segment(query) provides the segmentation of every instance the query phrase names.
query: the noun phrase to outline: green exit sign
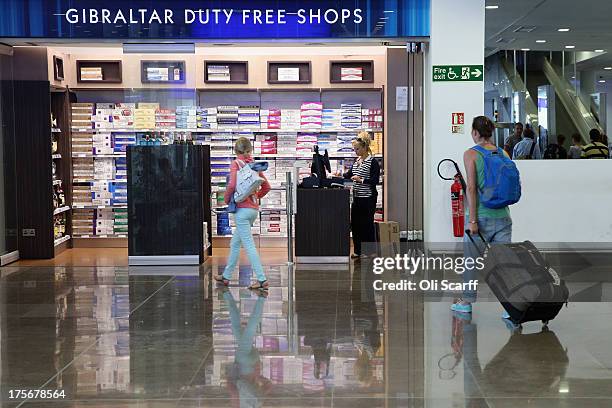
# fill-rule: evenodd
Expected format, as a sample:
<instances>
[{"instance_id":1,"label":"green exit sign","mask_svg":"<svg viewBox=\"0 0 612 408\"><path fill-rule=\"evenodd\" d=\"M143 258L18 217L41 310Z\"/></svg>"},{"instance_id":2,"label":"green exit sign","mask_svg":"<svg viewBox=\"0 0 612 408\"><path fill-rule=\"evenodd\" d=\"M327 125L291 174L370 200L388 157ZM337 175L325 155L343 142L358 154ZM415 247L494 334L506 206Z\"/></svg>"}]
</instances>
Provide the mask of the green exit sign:
<instances>
[{"instance_id":1,"label":"green exit sign","mask_svg":"<svg viewBox=\"0 0 612 408\"><path fill-rule=\"evenodd\" d=\"M484 72L483 65L435 65L433 68L433 81L483 81L483 76Z\"/></svg>"}]
</instances>

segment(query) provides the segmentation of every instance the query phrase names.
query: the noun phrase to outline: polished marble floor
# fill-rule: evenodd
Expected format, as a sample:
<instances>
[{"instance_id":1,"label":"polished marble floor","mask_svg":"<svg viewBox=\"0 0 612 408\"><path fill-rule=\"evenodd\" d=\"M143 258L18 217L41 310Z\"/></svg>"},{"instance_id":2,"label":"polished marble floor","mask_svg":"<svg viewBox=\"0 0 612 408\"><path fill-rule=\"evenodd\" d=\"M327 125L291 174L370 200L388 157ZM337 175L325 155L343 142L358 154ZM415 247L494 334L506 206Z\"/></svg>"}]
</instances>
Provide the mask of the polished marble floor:
<instances>
[{"instance_id":1,"label":"polished marble floor","mask_svg":"<svg viewBox=\"0 0 612 408\"><path fill-rule=\"evenodd\" d=\"M365 268L329 266L289 267L283 264L268 264L265 269L272 286L267 296L243 288L250 282L250 269L243 265L229 289L218 288L211 280L211 274L220 272L224 258L214 258L201 267L135 268L124 266L93 267L17 266L0 268L0 408L9 407L363 407L612 407L612 300L609 282L587 282L574 276L570 284L575 299L545 331L539 323L527 323L521 333L511 333L500 319L501 307L484 293L471 318L450 313L448 295L426 296L401 292L375 292L371 286L375 276ZM62 390L66 396L47 400L22 398L18 390Z\"/></svg>"}]
</instances>

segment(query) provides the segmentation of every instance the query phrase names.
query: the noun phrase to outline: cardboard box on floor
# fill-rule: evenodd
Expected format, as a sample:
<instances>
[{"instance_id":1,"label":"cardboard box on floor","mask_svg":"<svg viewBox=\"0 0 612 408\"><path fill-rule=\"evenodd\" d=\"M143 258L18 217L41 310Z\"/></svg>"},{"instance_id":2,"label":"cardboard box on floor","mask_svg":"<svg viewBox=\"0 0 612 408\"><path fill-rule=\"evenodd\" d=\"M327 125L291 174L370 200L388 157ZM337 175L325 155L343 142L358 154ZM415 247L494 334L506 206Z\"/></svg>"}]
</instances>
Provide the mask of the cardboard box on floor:
<instances>
[{"instance_id":1,"label":"cardboard box on floor","mask_svg":"<svg viewBox=\"0 0 612 408\"><path fill-rule=\"evenodd\" d=\"M385 222L380 222L376 223L378 227L379 237L379 241L381 256L386 257L394 256L395 254L399 252L400 235L399 224L394 221L389 221Z\"/></svg>"}]
</instances>

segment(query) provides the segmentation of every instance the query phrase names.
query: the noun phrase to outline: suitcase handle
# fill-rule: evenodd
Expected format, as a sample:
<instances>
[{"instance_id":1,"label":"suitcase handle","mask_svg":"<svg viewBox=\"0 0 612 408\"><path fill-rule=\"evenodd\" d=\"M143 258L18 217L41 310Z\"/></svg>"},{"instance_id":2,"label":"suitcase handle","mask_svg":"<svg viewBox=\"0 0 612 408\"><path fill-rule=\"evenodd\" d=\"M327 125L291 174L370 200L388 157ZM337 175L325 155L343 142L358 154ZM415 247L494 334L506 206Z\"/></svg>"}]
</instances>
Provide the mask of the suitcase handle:
<instances>
[{"instance_id":1,"label":"suitcase handle","mask_svg":"<svg viewBox=\"0 0 612 408\"><path fill-rule=\"evenodd\" d=\"M473 237L470 230L468 228L465 232L469 239L479 251L481 251L480 250ZM484 244L485 245L485 249L489 249L490 247L490 245L486 240L479 230L478 233L477 233L481 240ZM480 254L483 255L483 253Z\"/></svg>"}]
</instances>

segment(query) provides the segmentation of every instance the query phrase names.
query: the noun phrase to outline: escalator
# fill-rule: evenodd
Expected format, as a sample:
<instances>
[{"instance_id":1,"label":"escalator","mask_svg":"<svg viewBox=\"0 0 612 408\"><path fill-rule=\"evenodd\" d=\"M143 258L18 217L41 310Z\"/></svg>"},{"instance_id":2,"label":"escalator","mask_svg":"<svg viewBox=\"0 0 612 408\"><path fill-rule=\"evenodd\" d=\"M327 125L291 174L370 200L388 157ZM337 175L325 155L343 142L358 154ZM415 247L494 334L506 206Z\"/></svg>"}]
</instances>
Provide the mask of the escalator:
<instances>
[{"instance_id":1,"label":"escalator","mask_svg":"<svg viewBox=\"0 0 612 408\"><path fill-rule=\"evenodd\" d=\"M590 102L588 107L576 93L575 87L559 73L560 70L554 66L546 57L543 61L542 69L548 81L554 88L559 99L568 113L572 122L583 138L588 135L590 130L594 128L601 132L606 133L591 110Z\"/></svg>"}]
</instances>

